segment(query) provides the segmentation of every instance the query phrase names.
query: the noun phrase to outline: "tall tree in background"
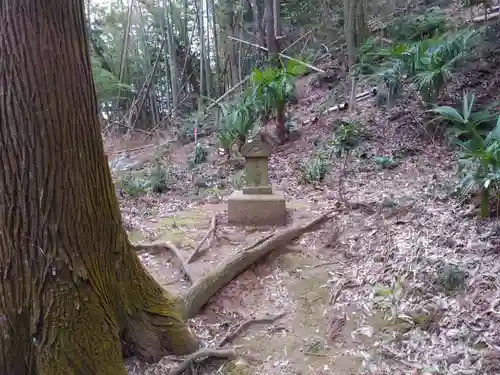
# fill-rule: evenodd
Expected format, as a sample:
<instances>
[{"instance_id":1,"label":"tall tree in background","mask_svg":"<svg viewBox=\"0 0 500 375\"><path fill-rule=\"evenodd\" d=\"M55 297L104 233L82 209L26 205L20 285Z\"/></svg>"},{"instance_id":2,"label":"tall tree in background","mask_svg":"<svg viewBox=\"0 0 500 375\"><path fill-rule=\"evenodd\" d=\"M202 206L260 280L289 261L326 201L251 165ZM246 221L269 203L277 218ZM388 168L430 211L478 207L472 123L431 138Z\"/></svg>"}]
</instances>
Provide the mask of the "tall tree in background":
<instances>
[{"instance_id":1,"label":"tall tree in background","mask_svg":"<svg viewBox=\"0 0 500 375\"><path fill-rule=\"evenodd\" d=\"M276 33L274 13L274 0L264 0L265 11L266 31L266 42L268 50L268 57L271 62L277 65L279 61L277 57L278 52L278 47L276 37Z\"/></svg>"},{"instance_id":2,"label":"tall tree in background","mask_svg":"<svg viewBox=\"0 0 500 375\"><path fill-rule=\"evenodd\" d=\"M353 68L357 60L357 49L364 41L367 35L366 14L366 7L367 5L365 0L344 0L344 4L343 8L344 12L344 27L345 37L347 44L348 64L351 77L351 89L349 101L349 107L351 110L355 110L356 100L357 81L353 71Z\"/></svg>"},{"instance_id":3,"label":"tall tree in background","mask_svg":"<svg viewBox=\"0 0 500 375\"><path fill-rule=\"evenodd\" d=\"M185 353L196 350L197 341L184 322L175 299L164 291L141 265L122 226L119 209L101 140L98 111L85 32L84 0L3 0L0 4L0 155L3 164L0 170L0 288L0 374L45 375L101 374L126 375L122 355L121 341L125 342L134 354L146 359L158 359L166 352Z\"/></svg>"}]
</instances>

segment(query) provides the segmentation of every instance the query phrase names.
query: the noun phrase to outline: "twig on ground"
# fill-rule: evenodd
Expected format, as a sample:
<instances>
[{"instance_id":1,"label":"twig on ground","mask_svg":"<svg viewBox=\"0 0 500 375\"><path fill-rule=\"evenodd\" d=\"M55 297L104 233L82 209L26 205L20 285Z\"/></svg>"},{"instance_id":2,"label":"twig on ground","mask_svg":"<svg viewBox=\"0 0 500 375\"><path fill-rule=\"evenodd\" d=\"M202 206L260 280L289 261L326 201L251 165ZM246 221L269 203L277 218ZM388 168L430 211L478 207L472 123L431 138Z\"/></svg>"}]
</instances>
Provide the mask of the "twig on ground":
<instances>
[{"instance_id":1,"label":"twig on ground","mask_svg":"<svg viewBox=\"0 0 500 375\"><path fill-rule=\"evenodd\" d=\"M147 244L142 243L134 246L135 251L139 251L158 252L165 249L174 254L178 260L180 264L182 271L190 282L194 283L193 279L189 273L186 262L184 261L181 253L179 249L175 245L170 242L154 241L153 243Z\"/></svg>"},{"instance_id":2,"label":"twig on ground","mask_svg":"<svg viewBox=\"0 0 500 375\"><path fill-rule=\"evenodd\" d=\"M204 348L192 354L187 356L185 359L175 370L171 371L171 375L179 375L189 368L192 363L201 359L205 359L209 357L225 358L230 359L236 359L237 355L234 349L214 349Z\"/></svg>"},{"instance_id":3,"label":"twig on ground","mask_svg":"<svg viewBox=\"0 0 500 375\"><path fill-rule=\"evenodd\" d=\"M193 279L188 271L187 267L187 263L183 260L182 256L178 248L173 244L169 242L165 242L166 247L177 257L180 263L182 271L190 282L193 283Z\"/></svg>"},{"instance_id":4,"label":"twig on ground","mask_svg":"<svg viewBox=\"0 0 500 375\"><path fill-rule=\"evenodd\" d=\"M282 312L282 313L272 316L254 319L249 319L243 322L235 328L233 329L230 328L227 333L222 339L217 346L219 347L223 346L227 342L233 339L249 326L253 324L269 324L273 323L277 320L286 315L286 312Z\"/></svg>"},{"instance_id":5,"label":"twig on ground","mask_svg":"<svg viewBox=\"0 0 500 375\"><path fill-rule=\"evenodd\" d=\"M214 234L216 229L217 216L215 213L212 217L211 223L210 227L203 238L199 243L190 256L187 261L187 264L191 263L198 254L206 240L213 234Z\"/></svg>"},{"instance_id":6,"label":"twig on ground","mask_svg":"<svg viewBox=\"0 0 500 375\"><path fill-rule=\"evenodd\" d=\"M342 203L346 204L346 200L344 192L344 180L346 176L347 165L348 161L349 154L349 150L346 150L343 163L342 168L340 172L338 184L339 184L338 192L339 194L339 198Z\"/></svg>"},{"instance_id":7,"label":"twig on ground","mask_svg":"<svg viewBox=\"0 0 500 375\"><path fill-rule=\"evenodd\" d=\"M124 149L111 152L108 152L107 155L112 155L130 152L143 150L144 149L157 146L158 145L152 144L142 146L128 149Z\"/></svg>"},{"instance_id":8,"label":"twig on ground","mask_svg":"<svg viewBox=\"0 0 500 375\"><path fill-rule=\"evenodd\" d=\"M337 264L340 262L338 261L325 261L314 265L310 265L302 266L297 267L297 268L301 268L312 269L321 267L331 265Z\"/></svg>"},{"instance_id":9,"label":"twig on ground","mask_svg":"<svg viewBox=\"0 0 500 375\"><path fill-rule=\"evenodd\" d=\"M332 291L329 302L329 305L331 305L335 304L338 299L343 288L343 284L344 284L342 280L339 280L336 284L332 289Z\"/></svg>"},{"instance_id":10,"label":"twig on ground","mask_svg":"<svg viewBox=\"0 0 500 375\"><path fill-rule=\"evenodd\" d=\"M315 356L320 357L324 357L328 356L328 354L322 353L306 352L304 352L304 355Z\"/></svg>"},{"instance_id":11,"label":"twig on ground","mask_svg":"<svg viewBox=\"0 0 500 375\"><path fill-rule=\"evenodd\" d=\"M194 317L209 300L223 287L257 261L268 254L275 249L286 245L323 222L332 219L331 214L335 211L330 211L305 224L298 225L264 237L251 246L239 251L232 257L221 263L212 271L197 281L190 289L184 297L186 318Z\"/></svg>"}]
</instances>

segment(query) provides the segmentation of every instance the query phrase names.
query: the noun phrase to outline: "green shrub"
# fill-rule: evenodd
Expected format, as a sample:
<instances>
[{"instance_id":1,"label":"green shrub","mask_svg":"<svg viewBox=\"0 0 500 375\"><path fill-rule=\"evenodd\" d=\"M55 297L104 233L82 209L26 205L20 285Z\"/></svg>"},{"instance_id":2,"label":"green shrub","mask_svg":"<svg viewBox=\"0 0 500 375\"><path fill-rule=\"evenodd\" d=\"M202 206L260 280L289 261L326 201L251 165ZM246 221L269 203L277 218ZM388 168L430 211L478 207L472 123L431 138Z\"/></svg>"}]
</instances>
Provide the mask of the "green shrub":
<instances>
[{"instance_id":1,"label":"green shrub","mask_svg":"<svg viewBox=\"0 0 500 375\"><path fill-rule=\"evenodd\" d=\"M438 275L437 282L446 292L450 292L458 290L463 289L466 283L467 274L464 270L455 265L451 265L447 264L443 268Z\"/></svg>"},{"instance_id":2,"label":"green shrub","mask_svg":"<svg viewBox=\"0 0 500 375\"><path fill-rule=\"evenodd\" d=\"M235 130L229 125L225 124L217 129L217 136L219 147L223 149L226 156L229 160L231 157L231 151L234 144L237 138Z\"/></svg>"},{"instance_id":3,"label":"green shrub","mask_svg":"<svg viewBox=\"0 0 500 375\"><path fill-rule=\"evenodd\" d=\"M168 183L171 177L170 170L164 167L158 165L152 169L149 179L149 187L152 192L157 193L162 193L169 190Z\"/></svg>"},{"instance_id":4,"label":"green shrub","mask_svg":"<svg viewBox=\"0 0 500 375\"><path fill-rule=\"evenodd\" d=\"M135 198L148 192L149 182L147 178L142 174L134 173L130 172L120 173L117 184L122 190L125 194L131 197Z\"/></svg>"},{"instance_id":5,"label":"green shrub","mask_svg":"<svg viewBox=\"0 0 500 375\"><path fill-rule=\"evenodd\" d=\"M485 135L484 130L479 127L490 122L498 115L487 110L479 111L474 111L474 106L476 97L473 92L464 92L461 109L456 109L449 106L438 106L428 111L437 114L436 120L441 120L448 123L447 131L456 138L463 139L461 138L469 139L478 135L474 134Z\"/></svg>"},{"instance_id":6,"label":"green shrub","mask_svg":"<svg viewBox=\"0 0 500 375\"><path fill-rule=\"evenodd\" d=\"M207 149L200 143L198 142L195 147L192 158L193 163L196 165L204 163L207 159L208 153Z\"/></svg>"},{"instance_id":7,"label":"green shrub","mask_svg":"<svg viewBox=\"0 0 500 375\"><path fill-rule=\"evenodd\" d=\"M398 163L392 157L386 156L378 156L374 158L374 161L376 165L383 169L391 169L397 167Z\"/></svg>"},{"instance_id":8,"label":"green shrub","mask_svg":"<svg viewBox=\"0 0 500 375\"><path fill-rule=\"evenodd\" d=\"M489 132L485 138L475 131L471 131L471 138L466 141L456 141L461 150L459 156L459 174L461 178L458 186L460 192L464 198L470 194L475 189L480 189L481 200L480 211L483 218L489 216L489 204L492 193L497 194L500 184L500 118L499 116L495 128Z\"/></svg>"},{"instance_id":9,"label":"green shrub","mask_svg":"<svg viewBox=\"0 0 500 375\"><path fill-rule=\"evenodd\" d=\"M348 152L358 145L363 133L361 126L355 122L342 122L339 127L335 131L333 137L326 142L327 146L328 157L330 160L332 156L340 157Z\"/></svg>"},{"instance_id":10,"label":"green shrub","mask_svg":"<svg viewBox=\"0 0 500 375\"><path fill-rule=\"evenodd\" d=\"M228 152L235 142L239 143L240 147L245 143L250 133L256 124L256 116L254 107L250 97L242 96L239 100L232 104L219 104L222 113L218 129L218 136L221 146Z\"/></svg>"},{"instance_id":11,"label":"green shrub","mask_svg":"<svg viewBox=\"0 0 500 375\"><path fill-rule=\"evenodd\" d=\"M255 103L257 108L264 111L265 115L273 111L276 117L276 129L281 141L284 141L287 133L286 124L286 104L295 98L295 78L305 73L307 69L304 65L290 60L286 65L282 62L282 68L268 67L262 70L258 69L254 69L251 76L251 91L247 94L251 99L252 103Z\"/></svg>"},{"instance_id":12,"label":"green shrub","mask_svg":"<svg viewBox=\"0 0 500 375\"><path fill-rule=\"evenodd\" d=\"M133 198L135 198L139 196L150 192L157 193L162 193L169 190L169 182L172 177L170 170L162 166L158 165L154 167L154 168L147 172L139 171L141 172L128 172L119 174L118 178L117 185L127 195Z\"/></svg>"},{"instance_id":13,"label":"green shrub","mask_svg":"<svg viewBox=\"0 0 500 375\"><path fill-rule=\"evenodd\" d=\"M410 15L403 17L398 17L387 27L388 37L394 41L415 42L435 37L437 35L442 34L450 29L451 27L449 19L444 11L437 7L427 8L425 13L421 15Z\"/></svg>"},{"instance_id":14,"label":"green shrub","mask_svg":"<svg viewBox=\"0 0 500 375\"><path fill-rule=\"evenodd\" d=\"M300 171L299 182L309 184L315 183L323 181L326 175L328 168L328 162L324 157L320 156L316 156L300 164Z\"/></svg>"},{"instance_id":15,"label":"green shrub","mask_svg":"<svg viewBox=\"0 0 500 375\"><path fill-rule=\"evenodd\" d=\"M374 73L367 74L369 79L382 86L386 93L388 102L390 106L403 90L405 82L413 83L420 93L423 100L427 102L435 102L450 80L453 69L468 56L476 41L479 31L475 30L467 30L458 32L450 33L419 41L396 44L371 52L364 58L373 60L378 59L383 62L372 69ZM361 69L358 64L357 71Z\"/></svg>"}]
</instances>

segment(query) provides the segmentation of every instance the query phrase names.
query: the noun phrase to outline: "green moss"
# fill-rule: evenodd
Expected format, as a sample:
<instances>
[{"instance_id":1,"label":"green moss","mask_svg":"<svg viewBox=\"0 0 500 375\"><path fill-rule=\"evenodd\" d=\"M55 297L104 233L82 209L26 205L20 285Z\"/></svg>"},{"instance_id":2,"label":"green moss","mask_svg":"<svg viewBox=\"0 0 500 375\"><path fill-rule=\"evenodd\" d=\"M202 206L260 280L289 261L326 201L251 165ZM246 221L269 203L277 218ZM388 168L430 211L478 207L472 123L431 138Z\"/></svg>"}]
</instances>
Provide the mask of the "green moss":
<instances>
[{"instance_id":1,"label":"green moss","mask_svg":"<svg viewBox=\"0 0 500 375\"><path fill-rule=\"evenodd\" d=\"M323 278L315 277L311 277L298 281L294 290L294 298L297 302L300 308L298 312L302 323L303 324L308 327L317 327L318 323L323 321L322 316L323 306L328 303L330 297L327 288L322 287L326 282Z\"/></svg>"},{"instance_id":2,"label":"green moss","mask_svg":"<svg viewBox=\"0 0 500 375\"><path fill-rule=\"evenodd\" d=\"M142 242L145 238L143 233L141 231L137 230L133 230L128 233L128 235L129 241L133 243L138 243Z\"/></svg>"},{"instance_id":3,"label":"green moss","mask_svg":"<svg viewBox=\"0 0 500 375\"><path fill-rule=\"evenodd\" d=\"M241 359L237 359L239 360L234 360L227 362L221 370L221 374L226 375L248 375L251 373L249 364L245 361Z\"/></svg>"},{"instance_id":4,"label":"green moss","mask_svg":"<svg viewBox=\"0 0 500 375\"><path fill-rule=\"evenodd\" d=\"M209 218L204 215L199 213L187 212L183 212L178 214L174 215L161 219L158 223L158 227L167 228L178 229L184 227L194 227L198 224L204 222Z\"/></svg>"}]
</instances>

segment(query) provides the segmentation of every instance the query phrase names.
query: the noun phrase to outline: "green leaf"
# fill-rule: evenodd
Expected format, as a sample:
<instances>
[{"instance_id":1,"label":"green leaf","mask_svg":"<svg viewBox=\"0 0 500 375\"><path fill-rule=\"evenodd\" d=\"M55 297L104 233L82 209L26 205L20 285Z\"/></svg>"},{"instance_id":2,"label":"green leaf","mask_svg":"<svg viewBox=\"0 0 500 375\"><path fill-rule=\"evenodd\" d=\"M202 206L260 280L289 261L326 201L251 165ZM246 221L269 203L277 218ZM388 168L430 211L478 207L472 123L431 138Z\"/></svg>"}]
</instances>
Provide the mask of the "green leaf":
<instances>
[{"instance_id":1,"label":"green leaf","mask_svg":"<svg viewBox=\"0 0 500 375\"><path fill-rule=\"evenodd\" d=\"M456 109L449 106L440 106L442 107L437 107L429 110L429 112L433 112L437 114L443 119L451 121L455 123L465 124L465 120L462 116Z\"/></svg>"},{"instance_id":2,"label":"green leaf","mask_svg":"<svg viewBox=\"0 0 500 375\"><path fill-rule=\"evenodd\" d=\"M496 125L495 126L488 134L485 140L485 144L488 146L492 144L492 143L496 141L500 141L500 115L497 119Z\"/></svg>"},{"instance_id":3,"label":"green leaf","mask_svg":"<svg viewBox=\"0 0 500 375\"><path fill-rule=\"evenodd\" d=\"M288 60L286 69L285 69L288 74L295 76L301 76L307 73L308 69L305 65L297 61L292 60Z\"/></svg>"},{"instance_id":4,"label":"green leaf","mask_svg":"<svg viewBox=\"0 0 500 375\"><path fill-rule=\"evenodd\" d=\"M388 288L377 288L375 291L375 296L384 297L392 295L393 293L392 289Z\"/></svg>"}]
</instances>

